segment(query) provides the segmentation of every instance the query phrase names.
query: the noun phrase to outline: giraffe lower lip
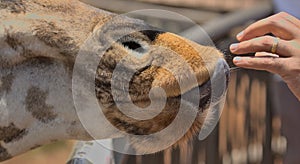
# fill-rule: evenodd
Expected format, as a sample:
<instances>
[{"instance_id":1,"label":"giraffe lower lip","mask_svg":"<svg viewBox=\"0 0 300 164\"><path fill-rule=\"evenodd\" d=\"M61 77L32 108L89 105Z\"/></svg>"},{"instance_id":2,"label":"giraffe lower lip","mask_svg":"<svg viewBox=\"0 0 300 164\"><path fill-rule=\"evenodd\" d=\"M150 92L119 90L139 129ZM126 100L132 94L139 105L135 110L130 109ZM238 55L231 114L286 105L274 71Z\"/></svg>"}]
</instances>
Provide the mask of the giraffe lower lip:
<instances>
[{"instance_id":1,"label":"giraffe lower lip","mask_svg":"<svg viewBox=\"0 0 300 164\"><path fill-rule=\"evenodd\" d=\"M207 110L207 105L209 104L211 95L211 85L210 81L207 81L207 82L200 86L194 88L187 92L182 95L181 94L182 99L196 106L198 106L198 110L202 110L203 112L206 108Z\"/></svg>"}]
</instances>

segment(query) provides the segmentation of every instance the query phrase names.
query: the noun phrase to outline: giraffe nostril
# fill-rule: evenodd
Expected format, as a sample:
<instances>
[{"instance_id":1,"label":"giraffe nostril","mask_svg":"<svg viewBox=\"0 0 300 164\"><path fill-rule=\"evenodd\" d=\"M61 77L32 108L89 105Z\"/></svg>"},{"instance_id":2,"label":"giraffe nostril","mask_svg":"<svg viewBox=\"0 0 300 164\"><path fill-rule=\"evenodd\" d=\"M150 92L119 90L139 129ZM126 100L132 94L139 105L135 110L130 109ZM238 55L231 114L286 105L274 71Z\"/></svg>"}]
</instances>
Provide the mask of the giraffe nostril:
<instances>
[{"instance_id":1,"label":"giraffe nostril","mask_svg":"<svg viewBox=\"0 0 300 164\"><path fill-rule=\"evenodd\" d=\"M123 46L128 48L129 49L137 52L143 54L141 53L145 53L147 50L140 44L134 41L125 41L127 42L122 42L122 44Z\"/></svg>"},{"instance_id":2,"label":"giraffe nostril","mask_svg":"<svg viewBox=\"0 0 300 164\"><path fill-rule=\"evenodd\" d=\"M143 47L138 43L134 41L125 41L127 42L122 42L122 45L132 50L135 50L138 49Z\"/></svg>"}]
</instances>

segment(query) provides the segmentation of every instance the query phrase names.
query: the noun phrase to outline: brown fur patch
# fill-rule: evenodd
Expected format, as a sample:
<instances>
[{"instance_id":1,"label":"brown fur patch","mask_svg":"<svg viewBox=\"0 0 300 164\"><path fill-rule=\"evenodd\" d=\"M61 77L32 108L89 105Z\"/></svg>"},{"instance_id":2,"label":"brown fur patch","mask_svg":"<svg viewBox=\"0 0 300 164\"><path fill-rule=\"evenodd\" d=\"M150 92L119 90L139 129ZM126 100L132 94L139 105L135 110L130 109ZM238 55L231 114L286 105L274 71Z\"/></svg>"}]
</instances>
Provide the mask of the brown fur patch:
<instances>
[{"instance_id":1,"label":"brown fur patch","mask_svg":"<svg viewBox=\"0 0 300 164\"><path fill-rule=\"evenodd\" d=\"M48 94L48 93L38 88L33 86L27 91L27 95L25 100L26 110L30 112L31 112L32 116L37 119L44 123L47 123L55 119L57 116L52 110L53 108L54 107L47 104L46 103L46 98Z\"/></svg>"},{"instance_id":2,"label":"brown fur patch","mask_svg":"<svg viewBox=\"0 0 300 164\"><path fill-rule=\"evenodd\" d=\"M12 158L12 157L7 151L4 147L2 147L1 143L0 146L0 161L2 161Z\"/></svg>"},{"instance_id":3,"label":"brown fur patch","mask_svg":"<svg viewBox=\"0 0 300 164\"><path fill-rule=\"evenodd\" d=\"M153 134L162 130L171 124L175 118L178 112L180 105L180 99L176 98L169 98L166 103L165 107L160 114L151 119L147 120L137 120L129 117L125 115L116 107L115 106L106 111L104 111L106 117L110 122L113 125L120 130L130 134L139 135L146 135Z\"/></svg>"},{"instance_id":4,"label":"brown fur patch","mask_svg":"<svg viewBox=\"0 0 300 164\"><path fill-rule=\"evenodd\" d=\"M11 89L14 78L15 78L13 74L9 74L1 78L0 93L4 91L7 92L9 92Z\"/></svg>"},{"instance_id":5,"label":"brown fur patch","mask_svg":"<svg viewBox=\"0 0 300 164\"><path fill-rule=\"evenodd\" d=\"M12 49L17 50L19 46L20 47L21 46L22 48L22 42L17 38L19 37L15 37L11 35L7 30L6 33L6 37L5 41Z\"/></svg>"},{"instance_id":6,"label":"brown fur patch","mask_svg":"<svg viewBox=\"0 0 300 164\"><path fill-rule=\"evenodd\" d=\"M4 127L0 127L0 140L2 140L6 143L12 142L20 139L25 135L27 134L27 133L26 129L20 129L17 127L12 123L8 126Z\"/></svg>"},{"instance_id":7,"label":"brown fur patch","mask_svg":"<svg viewBox=\"0 0 300 164\"><path fill-rule=\"evenodd\" d=\"M5 37L5 42L14 50L20 53L20 56L27 58L29 58L38 56L38 55L33 53L32 50L28 49L24 44L19 38L20 38L25 34L18 32L9 32L9 30L7 29L5 29L6 39ZM0 63L4 66L6 65L4 64Z\"/></svg>"},{"instance_id":8,"label":"brown fur patch","mask_svg":"<svg viewBox=\"0 0 300 164\"><path fill-rule=\"evenodd\" d=\"M25 13L26 11L26 7L23 1L24 0L0 0L0 9L6 9L10 10L11 13Z\"/></svg>"},{"instance_id":9,"label":"brown fur patch","mask_svg":"<svg viewBox=\"0 0 300 164\"><path fill-rule=\"evenodd\" d=\"M199 56L199 52L197 50L195 44L194 46L192 42L189 42L183 38L179 37L178 36L171 33L165 33L158 35L156 39L155 40L155 44L161 46L170 48L171 50L175 52L182 57L182 59L189 64L189 65L193 70L193 71L197 73L196 76L198 80L199 85L200 85L206 82L209 78L209 73L204 63L203 58L205 54L200 54Z\"/></svg>"},{"instance_id":10,"label":"brown fur patch","mask_svg":"<svg viewBox=\"0 0 300 164\"><path fill-rule=\"evenodd\" d=\"M95 17L92 17L91 21L90 25L91 24L89 31L93 31L98 29L102 27L100 26L102 26L107 22L111 20L115 16L114 14L110 15L104 15L106 16L101 15L97 15L98 13L96 12L94 13Z\"/></svg>"},{"instance_id":11,"label":"brown fur patch","mask_svg":"<svg viewBox=\"0 0 300 164\"><path fill-rule=\"evenodd\" d=\"M75 42L73 38L69 36L66 30L58 27L54 22L41 21L39 24L34 27L34 32L35 36L36 36L48 46L58 48L61 54L66 55L65 57L75 57L79 49Z\"/></svg>"},{"instance_id":12,"label":"brown fur patch","mask_svg":"<svg viewBox=\"0 0 300 164\"><path fill-rule=\"evenodd\" d=\"M57 12L65 12L63 13L69 12L73 12L75 8L76 7L72 4L75 2L70 2L70 0L34 0L33 2L38 5L46 9L44 10L48 10L47 9Z\"/></svg>"},{"instance_id":13,"label":"brown fur patch","mask_svg":"<svg viewBox=\"0 0 300 164\"><path fill-rule=\"evenodd\" d=\"M84 132L83 133L78 131L78 129L84 129L83 125L79 122L81 121L75 120L77 121L72 121L70 125L67 129L66 131L69 136L74 139L73 137L75 137L77 139L85 139L83 140L89 139L93 139L93 137L87 132L86 131ZM57 142L58 140L54 141L52 142Z\"/></svg>"}]
</instances>

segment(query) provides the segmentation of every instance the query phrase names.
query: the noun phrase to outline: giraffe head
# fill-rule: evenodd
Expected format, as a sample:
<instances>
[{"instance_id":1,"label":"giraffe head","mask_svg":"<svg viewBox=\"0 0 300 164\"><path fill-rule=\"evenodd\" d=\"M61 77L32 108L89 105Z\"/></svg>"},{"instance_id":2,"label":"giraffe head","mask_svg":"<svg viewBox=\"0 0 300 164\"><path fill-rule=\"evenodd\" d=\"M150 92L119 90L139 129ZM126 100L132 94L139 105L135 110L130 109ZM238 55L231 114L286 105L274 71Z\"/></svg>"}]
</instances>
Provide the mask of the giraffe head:
<instances>
[{"instance_id":1,"label":"giraffe head","mask_svg":"<svg viewBox=\"0 0 300 164\"><path fill-rule=\"evenodd\" d=\"M118 130L129 135L130 140L138 152L143 152L145 153L154 152L159 149L165 144L170 146L172 141L176 140L176 145L184 143L193 136L199 133L211 108L211 104L218 103L226 91L229 74L229 67L223 58L223 54L213 47L203 46L172 33L162 31L156 28L150 26L141 21L124 17L120 17L95 28L86 50L96 55L97 66L95 76L95 93L106 119ZM166 129L170 130L166 135L170 137L162 138L151 134L158 134ZM212 89L213 85L218 87Z\"/></svg>"},{"instance_id":2,"label":"giraffe head","mask_svg":"<svg viewBox=\"0 0 300 164\"><path fill-rule=\"evenodd\" d=\"M63 1L59 0L30 0L17 3L11 3L7 1L0 2L0 12L3 19L0 23L0 68L1 81L0 90L0 112L8 111L8 117L0 118L0 160L5 160L43 144L64 139L91 139L86 133L79 121L74 108L74 94L72 97L72 69L76 67L80 47L87 47L83 54L87 56L95 55L96 68L92 80L94 96L104 115L109 124L123 134L128 135L129 139L138 152L147 153L154 152L164 147L172 145L175 140L178 144L183 143L203 129L205 122L211 110L211 104L218 103L219 98L223 96L226 89L229 68L223 58L223 54L214 48L200 45L174 34L156 29L139 20L121 16L115 19L115 15L89 6L74 0ZM225 87L213 88L216 82L225 83ZM83 113L88 115L90 109L85 109ZM98 128L103 125L98 124L93 128ZM152 135L161 132L165 135ZM19 13L11 9L20 9ZM91 34L87 42L83 41ZM82 76L90 72L81 72ZM89 115L91 120L96 115ZM168 128L168 134L164 130Z\"/></svg>"}]
</instances>

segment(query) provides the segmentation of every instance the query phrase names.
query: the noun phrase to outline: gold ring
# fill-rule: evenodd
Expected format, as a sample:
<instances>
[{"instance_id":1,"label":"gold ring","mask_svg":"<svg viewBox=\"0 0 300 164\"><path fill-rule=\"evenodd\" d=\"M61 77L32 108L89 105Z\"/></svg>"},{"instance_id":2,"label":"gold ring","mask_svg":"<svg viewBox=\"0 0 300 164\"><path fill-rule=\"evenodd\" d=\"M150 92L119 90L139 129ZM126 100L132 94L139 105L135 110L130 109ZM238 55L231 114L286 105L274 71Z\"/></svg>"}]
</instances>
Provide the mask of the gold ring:
<instances>
[{"instance_id":1,"label":"gold ring","mask_svg":"<svg viewBox=\"0 0 300 164\"><path fill-rule=\"evenodd\" d=\"M275 54L277 51L278 46L279 42L279 38L277 37L273 39L275 40L274 41L271 48L271 53Z\"/></svg>"}]
</instances>

